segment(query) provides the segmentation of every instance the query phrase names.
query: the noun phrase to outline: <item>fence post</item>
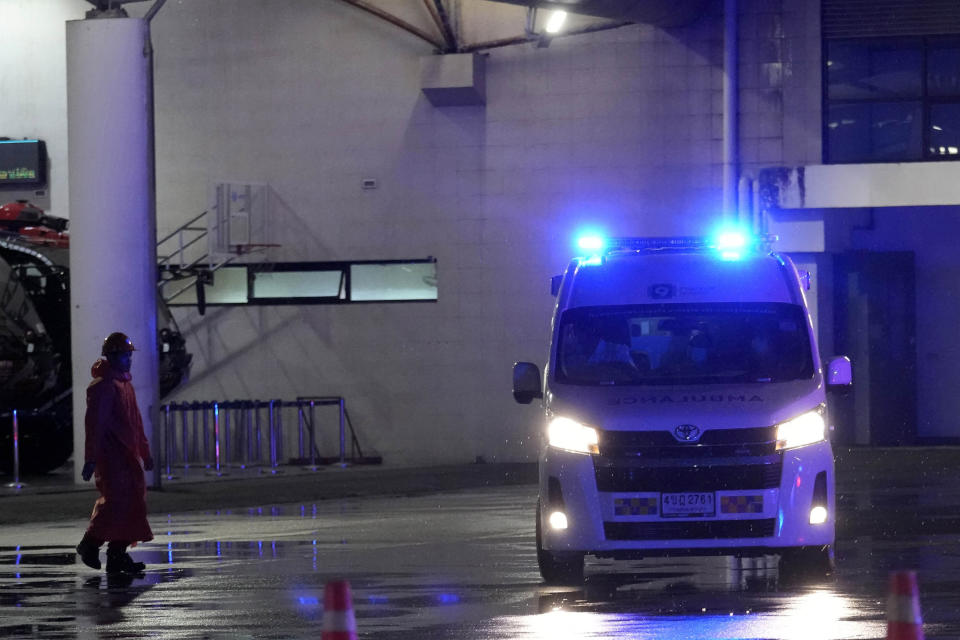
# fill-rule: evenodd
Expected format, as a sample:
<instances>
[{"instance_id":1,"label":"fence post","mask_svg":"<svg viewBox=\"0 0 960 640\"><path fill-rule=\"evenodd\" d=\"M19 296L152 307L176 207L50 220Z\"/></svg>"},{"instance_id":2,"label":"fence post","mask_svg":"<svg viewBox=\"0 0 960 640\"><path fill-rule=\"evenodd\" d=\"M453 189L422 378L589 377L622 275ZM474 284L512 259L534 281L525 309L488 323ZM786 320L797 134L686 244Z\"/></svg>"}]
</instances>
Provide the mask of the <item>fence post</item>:
<instances>
[{"instance_id":1,"label":"fence post","mask_svg":"<svg viewBox=\"0 0 960 640\"><path fill-rule=\"evenodd\" d=\"M254 426L256 454L255 460L258 465L261 461L262 448L261 429L260 415L261 401L255 399L253 406Z\"/></svg>"},{"instance_id":2,"label":"fence post","mask_svg":"<svg viewBox=\"0 0 960 640\"><path fill-rule=\"evenodd\" d=\"M18 489L24 488L24 484L20 482L19 459L19 439L18 416L18 410L14 409L12 413L13 456L13 469L14 479L12 483L8 483L7 487Z\"/></svg>"},{"instance_id":3,"label":"fence post","mask_svg":"<svg viewBox=\"0 0 960 640\"><path fill-rule=\"evenodd\" d=\"M309 469L315 471L318 469L316 462L316 449L315 434L314 411L314 400L309 400L309 436L310 458L310 464Z\"/></svg>"},{"instance_id":4,"label":"fence post","mask_svg":"<svg viewBox=\"0 0 960 640\"><path fill-rule=\"evenodd\" d=\"M214 434L215 470L213 473L218 476L227 475L221 471L221 448L219 406L220 403L214 401L213 406Z\"/></svg>"},{"instance_id":5,"label":"fence post","mask_svg":"<svg viewBox=\"0 0 960 640\"><path fill-rule=\"evenodd\" d=\"M167 403L164 407L164 421L163 428L165 464L166 468L166 479L171 480L176 478L172 473L171 462L174 456L175 422L175 417L172 423L170 414L172 403Z\"/></svg>"},{"instance_id":6,"label":"fence post","mask_svg":"<svg viewBox=\"0 0 960 640\"><path fill-rule=\"evenodd\" d=\"M188 418L188 412L189 404L185 401L181 407L181 425L182 447L182 452L184 475L186 476L189 469L189 441Z\"/></svg>"},{"instance_id":7,"label":"fence post","mask_svg":"<svg viewBox=\"0 0 960 640\"><path fill-rule=\"evenodd\" d=\"M205 402L201 402L202 420L202 454L205 468L211 468L210 444L209 423L209 413L211 406L209 402L203 401Z\"/></svg>"},{"instance_id":8,"label":"fence post","mask_svg":"<svg viewBox=\"0 0 960 640\"><path fill-rule=\"evenodd\" d=\"M345 443L345 404L344 399L341 395L339 398L339 419L340 457L339 466L342 468L348 466L346 459L345 452L346 448Z\"/></svg>"},{"instance_id":9,"label":"fence post","mask_svg":"<svg viewBox=\"0 0 960 640\"><path fill-rule=\"evenodd\" d=\"M303 404L299 397L296 402L298 415L298 457L301 461L305 459L304 446L304 419Z\"/></svg>"},{"instance_id":10,"label":"fence post","mask_svg":"<svg viewBox=\"0 0 960 640\"><path fill-rule=\"evenodd\" d=\"M283 458L285 436L284 436L283 413L283 401L279 399L277 401L277 427L276 431L277 441L277 459L276 464L279 465L279 460Z\"/></svg>"},{"instance_id":11,"label":"fence post","mask_svg":"<svg viewBox=\"0 0 960 640\"><path fill-rule=\"evenodd\" d=\"M268 427L269 449L269 473L274 474L281 473L278 468L279 434L278 422L280 413L280 400L271 399L268 403Z\"/></svg>"}]
</instances>

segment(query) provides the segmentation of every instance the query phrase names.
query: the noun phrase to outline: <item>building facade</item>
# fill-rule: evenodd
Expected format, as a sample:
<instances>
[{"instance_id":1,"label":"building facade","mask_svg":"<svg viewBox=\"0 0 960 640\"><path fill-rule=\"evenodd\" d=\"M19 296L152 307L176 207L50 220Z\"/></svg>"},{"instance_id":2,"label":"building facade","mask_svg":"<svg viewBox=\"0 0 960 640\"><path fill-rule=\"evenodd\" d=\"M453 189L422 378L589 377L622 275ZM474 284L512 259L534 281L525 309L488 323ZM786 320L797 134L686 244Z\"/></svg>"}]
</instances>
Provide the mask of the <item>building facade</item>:
<instances>
[{"instance_id":1,"label":"building facade","mask_svg":"<svg viewBox=\"0 0 960 640\"><path fill-rule=\"evenodd\" d=\"M194 357L191 380L174 393L177 400L343 395L362 444L396 464L534 460L540 439L536 409L515 406L509 394L512 362L545 360L552 304L549 278L563 269L583 228L615 235L698 235L734 216L781 237L779 245L814 274L813 306L825 356L845 351L854 361L857 390L838 404L836 441L893 445L960 438L952 419L960 365L948 330L960 310L960 278L951 245L960 223L955 172L958 81L957 49L927 21L896 20L896 2L870 24L896 22L912 33L861 32L847 22L841 0L739 0L736 5L737 168L740 211L724 211L724 53L724 2L708 1L696 21L667 28L639 23L540 41L479 47L485 84L483 105L437 106L423 93L422 60L438 55L435 45L340 0L194 0L167 4L153 20L158 235L166 235L207 208L217 182L268 185L272 204L254 241L272 245L260 258L277 262L436 259L437 299L433 302L339 305L178 308L174 312ZM82 18L91 5L81 0L0 0L0 36L11 45L1 73L0 136L45 139L51 159L49 189L35 198L50 213L67 217L64 21ZM451 2L457 31L467 45L523 30L524 8L479 0ZM409 23L431 25L420 2L379 2ZM130 16L143 15L150 3L126 4Z\"/></svg>"}]
</instances>

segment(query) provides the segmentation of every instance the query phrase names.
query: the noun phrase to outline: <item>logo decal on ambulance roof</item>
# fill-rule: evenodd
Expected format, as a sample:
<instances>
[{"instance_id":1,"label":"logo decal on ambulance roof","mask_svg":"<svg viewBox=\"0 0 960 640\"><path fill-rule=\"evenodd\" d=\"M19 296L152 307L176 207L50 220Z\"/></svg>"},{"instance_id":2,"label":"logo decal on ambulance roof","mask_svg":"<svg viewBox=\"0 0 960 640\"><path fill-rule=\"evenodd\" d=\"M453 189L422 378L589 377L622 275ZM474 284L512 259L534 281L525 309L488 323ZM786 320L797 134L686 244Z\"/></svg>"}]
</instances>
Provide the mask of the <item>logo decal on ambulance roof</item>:
<instances>
[{"instance_id":1,"label":"logo decal on ambulance roof","mask_svg":"<svg viewBox=\"0 0 960 640\"><path fill-rule=\"evenodd\" d=\"M648 289L649 297L653 299L668 299L674 297L676 291L674 285L668 283L652 284Z\"/></svg>"}]
</instances>

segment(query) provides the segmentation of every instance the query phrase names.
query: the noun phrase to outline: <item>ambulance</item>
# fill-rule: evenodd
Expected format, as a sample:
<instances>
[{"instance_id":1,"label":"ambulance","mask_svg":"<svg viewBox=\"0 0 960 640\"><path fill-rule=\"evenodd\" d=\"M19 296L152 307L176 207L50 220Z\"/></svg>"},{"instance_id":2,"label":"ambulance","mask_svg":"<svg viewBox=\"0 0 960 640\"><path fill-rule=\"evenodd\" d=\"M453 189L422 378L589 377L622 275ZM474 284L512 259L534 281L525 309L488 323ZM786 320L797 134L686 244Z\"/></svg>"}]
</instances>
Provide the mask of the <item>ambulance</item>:
<instances>
[{"instance_id":1,"label":"ambulance","mask_svg":"<svg viewBox=\"0 0 960 640\"><path fill-rule=\"evenodd\" d=\"M780 571L807 570L824 575L832 571L836 511L833 457L828 430L827 391L847 389L852 383L851 362L843 355L822 363L805 296L809 275L799 272L789 257L771 251L772 239L727 232L714 237L590 239L580 243L590 253L571 262L565 272L552 280L556 301L548 360L542 372L530 361L513 365L513 395L523 405L539 399L543 409L536 530L537 563L545 583L566 584L583 581L585 557L628 559L678 555L779 556Z\"/></svg>"}]
</instances>

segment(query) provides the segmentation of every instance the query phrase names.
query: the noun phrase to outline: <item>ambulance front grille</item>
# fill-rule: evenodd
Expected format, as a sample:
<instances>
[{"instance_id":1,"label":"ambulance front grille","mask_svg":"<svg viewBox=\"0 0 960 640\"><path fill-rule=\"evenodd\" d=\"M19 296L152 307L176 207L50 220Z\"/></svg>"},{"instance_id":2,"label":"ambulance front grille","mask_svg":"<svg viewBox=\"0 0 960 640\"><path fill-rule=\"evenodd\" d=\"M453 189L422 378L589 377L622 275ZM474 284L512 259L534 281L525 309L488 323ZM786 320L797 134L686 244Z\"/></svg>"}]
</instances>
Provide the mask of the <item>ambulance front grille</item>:
<instances>
[{"instance_id":1,"label":"ambulance front grille","mask_svg":"<svg viewBox=\"0 0 960 640\"><path fill-rule=\"evenodd\" d=\"M708 458L739 456L758 456L774 454L776 450L776 427L760 427L756 428L722 429L707 429L698 440L691 442L680 441L668 431L661 430L647 431L640 430L636 431L604 430L599 433L599 448L601 455L609 457L622 457L661 460L668 458Z\"/></svg>"},{"instance_id":2,"label":"ambulance front grille","mask_svg":"<svg viewBox=\"0 0 960 640\"><path fill-rule=\"evenodd\" d=\"M756 538L773 536L776 522L774 518L767 519L690 521L650 522L603 522L606 540L702 540L740 538Z\"/></svg>"},{"instance_id":3,"label":"ambulance front grille","mask_svg":"<svg viewBox=\"0 0 960 640\"><path fill-rule=\"evenodd\" d=\"M762 464L742 464L679 466L642 466L631 461L613 460L595 456L594 460L597 489L602 492L656 492L749 490L779 488L782 470L782 460L776 455L774 461Z\"/></svg>"}]
</instances>

